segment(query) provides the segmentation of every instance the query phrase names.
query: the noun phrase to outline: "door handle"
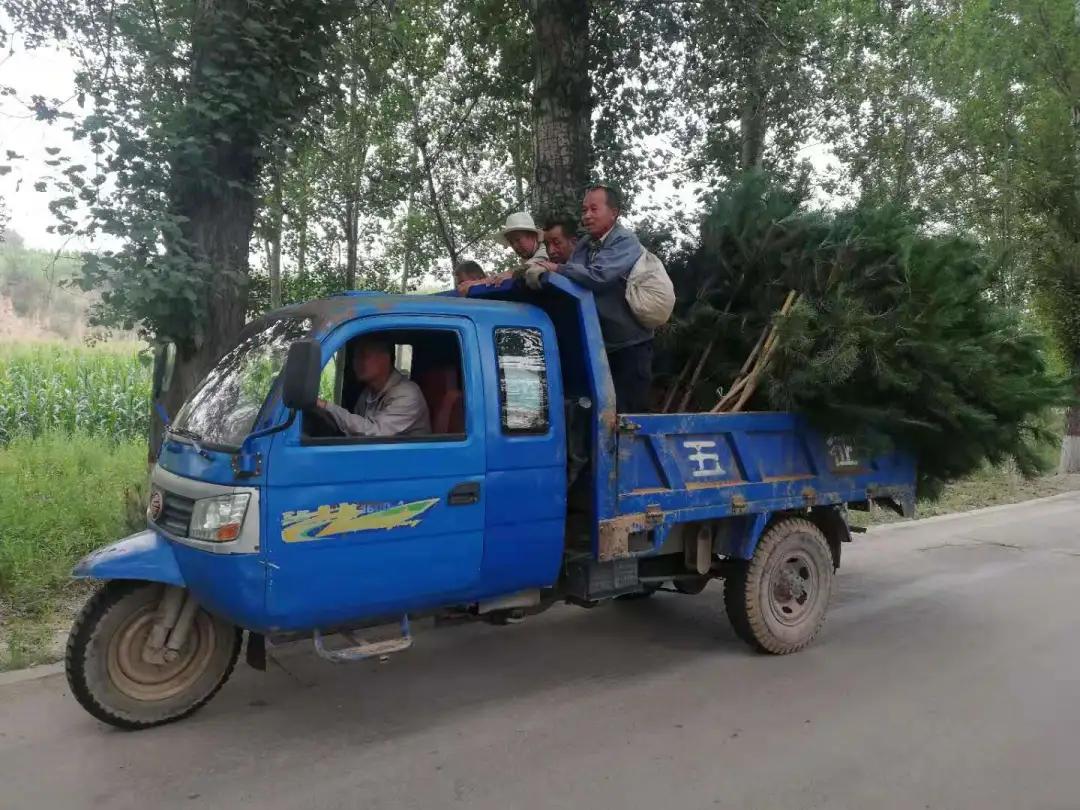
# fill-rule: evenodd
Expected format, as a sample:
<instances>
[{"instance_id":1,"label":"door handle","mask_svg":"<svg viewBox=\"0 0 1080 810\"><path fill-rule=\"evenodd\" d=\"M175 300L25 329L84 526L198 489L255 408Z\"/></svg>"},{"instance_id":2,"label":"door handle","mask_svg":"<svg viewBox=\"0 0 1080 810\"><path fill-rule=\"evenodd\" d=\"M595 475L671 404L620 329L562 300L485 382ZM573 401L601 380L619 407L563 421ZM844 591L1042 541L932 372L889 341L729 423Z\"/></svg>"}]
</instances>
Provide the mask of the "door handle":
<instances>
[{"instance_id":1,"label":"door handle","mask_svg":"<svg viewBox=\"0 0 1080 810\"><path fill-rule=\"evenodd\" d=\"M469 505L478 503L480 499L480 482L464 482L453 487L449 493L447 501L449 506Z\"/></svg>"}]
</instances>

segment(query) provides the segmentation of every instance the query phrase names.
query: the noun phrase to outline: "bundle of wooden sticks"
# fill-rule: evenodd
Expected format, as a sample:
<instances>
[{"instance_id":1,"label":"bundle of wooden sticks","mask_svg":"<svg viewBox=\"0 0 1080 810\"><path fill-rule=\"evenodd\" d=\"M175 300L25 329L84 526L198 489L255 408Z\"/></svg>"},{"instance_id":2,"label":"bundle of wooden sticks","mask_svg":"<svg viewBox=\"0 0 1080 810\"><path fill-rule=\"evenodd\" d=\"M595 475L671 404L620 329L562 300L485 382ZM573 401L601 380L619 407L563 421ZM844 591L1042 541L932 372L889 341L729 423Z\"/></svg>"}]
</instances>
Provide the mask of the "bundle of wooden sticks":
<instances>
[{"instance_id":1,"label":"bundle of wooden sticks","mask_svg":"<svg viewBox=\"0 0 1080 810\"><path fill-rule=\"evenodd\" d=\"M710 411L714 413L741 411L753 396L775 352L779 340L778 325L780 320L788 315L799 299L799 295L794 291L790 291L776 318L765 328L732 384ZM670 412L678 394L682 391L677 410L684 413L715 343L715 339L707 343L694 365L694 355L689 358L664 401L661 412ZM694 370L688 383L683 390L683 382L692 365Z\"/></svg>"}]
</instances>

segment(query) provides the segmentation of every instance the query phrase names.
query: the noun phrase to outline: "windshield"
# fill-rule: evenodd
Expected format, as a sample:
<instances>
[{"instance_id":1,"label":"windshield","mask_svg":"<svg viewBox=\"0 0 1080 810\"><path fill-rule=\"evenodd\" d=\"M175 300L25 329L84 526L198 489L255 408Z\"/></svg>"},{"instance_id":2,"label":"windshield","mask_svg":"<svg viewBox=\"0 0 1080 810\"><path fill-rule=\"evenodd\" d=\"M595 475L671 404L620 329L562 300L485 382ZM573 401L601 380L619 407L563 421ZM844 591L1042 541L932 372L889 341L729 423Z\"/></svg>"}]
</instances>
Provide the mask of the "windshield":
<instances>
[{"instance_id":1,"label":"windshield","mask_svg":"<svg viewBox=\"0 0 1080 810\"><path fill-rule=\"evenodd\" d=\"M200 441L215 445L238 446L252 429L272 384L283 366L291 343L306 336L312 328L311 319L280 319L244 340L223 357L181 409L173 423L174 429L192 434Z\"/></svg>"}]
</instances>

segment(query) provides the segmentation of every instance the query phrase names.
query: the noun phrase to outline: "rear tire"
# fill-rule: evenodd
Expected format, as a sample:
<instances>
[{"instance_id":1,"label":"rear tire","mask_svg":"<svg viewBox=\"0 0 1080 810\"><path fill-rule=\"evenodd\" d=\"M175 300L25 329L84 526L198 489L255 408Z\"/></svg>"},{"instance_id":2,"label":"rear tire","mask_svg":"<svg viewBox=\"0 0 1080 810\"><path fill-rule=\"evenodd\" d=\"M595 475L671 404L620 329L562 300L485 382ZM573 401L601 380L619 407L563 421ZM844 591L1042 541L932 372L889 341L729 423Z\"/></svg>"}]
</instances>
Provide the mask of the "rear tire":
<instances>
[{"instance_id":1,"label":"rear tire","mask_svg":"<svg viewBox=\"0 0 1080 810\"><path fill-rule=\"evenodd\" d=\"M724 581L724 601L727 614L737 635L757 650L777 655L795 652L810 644L823 626L834 582L833 558L827 540L819 528L803 518L786 518L771 527L761 538L751 560L735 564Z\"/></svg>"},{"instance_id":2,"label":"rear tire","mask_svg":"<svg viewBox=\"0 0 1080 810\"><path fill-rule=\"evenodd\" d=\"M154 619L164 589L160 584L137 581L112 581L105 584L87 603L71 627L65 659L67 679L77 701L95 718L123 729L142 729L171 722L190 715L210 700L230 676L240 651L242 630L201 609L197 612L188 639L174 662L157 665L142 661L141 649Z\"/></svg>"}]
</instances>

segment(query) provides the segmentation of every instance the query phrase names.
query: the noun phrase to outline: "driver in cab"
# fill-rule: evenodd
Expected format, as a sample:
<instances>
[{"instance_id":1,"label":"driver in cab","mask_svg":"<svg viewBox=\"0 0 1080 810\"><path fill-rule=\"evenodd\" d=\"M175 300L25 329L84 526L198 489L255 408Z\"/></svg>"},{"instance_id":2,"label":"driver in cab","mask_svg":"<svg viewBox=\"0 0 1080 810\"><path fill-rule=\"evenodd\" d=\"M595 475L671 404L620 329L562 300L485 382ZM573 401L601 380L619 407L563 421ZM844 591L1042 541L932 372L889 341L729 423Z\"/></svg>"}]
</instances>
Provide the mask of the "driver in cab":
<instances>
[{"instance_id":1,"label":"driver in cab","mask_svg":"<svg viewBox=\"0 0 1080 810\"><path fill-rule=\"evenodd\" d=\"M393 365L394 346L391 342L378 336L366 336L358 339L352 355L352 371L363 386L352 413L345 408L322 399L317 399L317 407L329 417L342 433L349 436L389 437L432 433L428 407L419 387L413 382L405 378Z\"/></svg>"}]
</instances>

